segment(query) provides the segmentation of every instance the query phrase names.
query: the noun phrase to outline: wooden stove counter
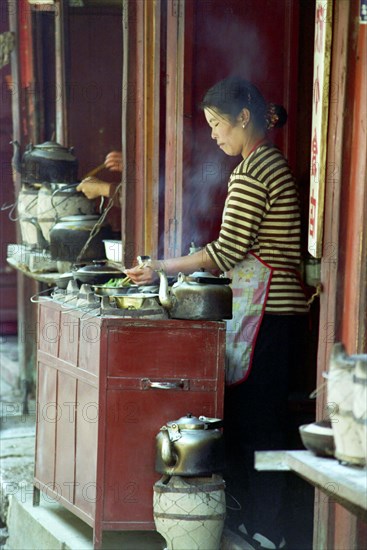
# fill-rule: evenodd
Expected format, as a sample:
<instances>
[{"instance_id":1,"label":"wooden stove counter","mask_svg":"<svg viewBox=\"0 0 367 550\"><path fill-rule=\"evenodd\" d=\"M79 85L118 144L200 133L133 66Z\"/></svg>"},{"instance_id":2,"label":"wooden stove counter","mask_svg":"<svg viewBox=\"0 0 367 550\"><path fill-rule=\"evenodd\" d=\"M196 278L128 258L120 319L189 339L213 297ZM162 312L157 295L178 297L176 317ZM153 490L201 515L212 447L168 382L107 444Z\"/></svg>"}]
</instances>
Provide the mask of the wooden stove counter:
<instances>
[{"instance_id":1,"label":"wooden stove counter","mask_svg":"<svg viewBox=\"0 0 367 550\"><path fill-rule=\"evenodd\" d=\"M35 476L35 504L39 503L39 492L43 490L94 528L94 548L101 548L102 530L154 530L153 509L153 485L161 476L155 472L155 436L167 421L177 419L188 413L223 418L224 377L225 322L138 319L114 317L93 317L75 309L68 308L50 300L39 303L37 368L37 410Z\"/></svg>"}]
</instances>

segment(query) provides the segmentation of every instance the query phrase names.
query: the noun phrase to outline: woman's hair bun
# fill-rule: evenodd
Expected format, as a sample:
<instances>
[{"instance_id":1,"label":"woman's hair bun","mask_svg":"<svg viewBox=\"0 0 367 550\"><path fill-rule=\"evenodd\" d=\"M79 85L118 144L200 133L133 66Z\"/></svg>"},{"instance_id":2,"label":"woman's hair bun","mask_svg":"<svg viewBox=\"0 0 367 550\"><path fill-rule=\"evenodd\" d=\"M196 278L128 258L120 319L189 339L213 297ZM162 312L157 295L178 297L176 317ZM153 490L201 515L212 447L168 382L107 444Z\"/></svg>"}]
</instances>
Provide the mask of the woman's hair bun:
<instances>
[{"instance_id":1,"label":"woman's hair bun","mask_svg":"<svg viewBox=\"0 0 367 550\"><path fill-rule=\"evenodd\" d=\"M267 107L266 115L265 116L267 129L270 130L274 128L280 128L286 124L288 115L286 109L282 105L278 105L273 103L269 103Z\"/></svg>"}]
</instances>

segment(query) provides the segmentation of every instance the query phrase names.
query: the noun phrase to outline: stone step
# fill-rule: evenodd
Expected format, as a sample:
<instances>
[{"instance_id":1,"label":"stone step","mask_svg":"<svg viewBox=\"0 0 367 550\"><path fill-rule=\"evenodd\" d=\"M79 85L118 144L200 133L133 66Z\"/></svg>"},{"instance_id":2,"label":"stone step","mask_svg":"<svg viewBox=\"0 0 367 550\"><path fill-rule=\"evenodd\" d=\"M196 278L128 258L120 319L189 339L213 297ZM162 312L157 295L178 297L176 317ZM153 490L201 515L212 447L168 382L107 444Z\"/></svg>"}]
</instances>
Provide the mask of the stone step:
<instances>
[{"instance_id":1,"label":"stone step","mask_svg":"<svg viewBox=\"0 0 367 550\"><path fill-rule=\"evenodd\" d=\"M9 536L4 550L93 550L93 537L92 528L62 506L41 494L40 506L33 506L32 499L32 486L20 488L16 494L10 496L10 500L7 525L8 525ZM165 546L164 540L157 532L141 531L110 532L106 531L103 535L102 550L162 550Z\"/></svg>"}]
</instances>

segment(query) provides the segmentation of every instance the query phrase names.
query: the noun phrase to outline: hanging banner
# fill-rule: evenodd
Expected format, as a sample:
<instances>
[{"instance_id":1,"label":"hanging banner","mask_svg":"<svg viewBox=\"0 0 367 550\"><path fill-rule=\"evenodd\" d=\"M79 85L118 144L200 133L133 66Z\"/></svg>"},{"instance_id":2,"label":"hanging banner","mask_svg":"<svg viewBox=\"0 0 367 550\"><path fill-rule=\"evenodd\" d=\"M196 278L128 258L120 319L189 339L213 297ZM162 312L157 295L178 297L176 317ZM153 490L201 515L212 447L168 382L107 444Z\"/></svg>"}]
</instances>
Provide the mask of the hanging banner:
<instances>
[{"instance_id":1,"label":"hanging banner","mask_svg":"<svg viewBox=\"0 0 367 550\"><path fill-rule=\"evenodd\" d=\"M360 0L360 24L367 24L367 0Z\"/></svg>"},{"instance_id":2,"label":"hanging banner","mask_svg":"<svg viewBox=\"0 0 367 550\"><path fill-rule=\"evenodd\" d=\"M316 258L321 258L322 252L322 244L326 164L327 135L329 102L329 91L330 69L332 22L332 0L316 0L315 13L314 73L313 80L312 126L311 143L311 162L308 235L308 252Z\"/></svg>"}]
</instances>

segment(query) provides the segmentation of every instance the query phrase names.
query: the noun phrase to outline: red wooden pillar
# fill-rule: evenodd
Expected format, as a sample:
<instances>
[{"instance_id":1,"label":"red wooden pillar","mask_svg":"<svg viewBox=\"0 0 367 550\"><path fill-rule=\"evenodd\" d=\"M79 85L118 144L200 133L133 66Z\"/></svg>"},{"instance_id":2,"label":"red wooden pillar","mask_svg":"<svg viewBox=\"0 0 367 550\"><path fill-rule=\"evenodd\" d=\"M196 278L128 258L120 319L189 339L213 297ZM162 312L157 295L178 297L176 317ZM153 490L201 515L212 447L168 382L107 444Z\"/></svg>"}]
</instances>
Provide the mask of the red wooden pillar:
<instances>
[{"instance_id":1,"label":"red wooden pillar","mask_svg":"<svg viewBox=\"0 0 367 550\"><path fill-rule=\"evenodd\" d=\"M12 175L11 161L12 155L12 147L9 142L12 134L12 96L17 88L12 85L10 74L10 64L5 64L0 71L1 103L1 124L0 147L1 152L0 175L0 203L2 208L1 217L1 240L0 263L0 335L16 334L17 328L16 299L16 279L13 271L7 264L7 245L16 242L16 227L12 219L15 213L13 208L15 197ZM9 32L8 12L7 6L4 2L0 7L0 33ZM11 373L10 381L15 379L18 373Z\"/></svg>"},{"instance_id":2,"label":"red wooden pillar","mask_svg":"<svg viewBox=\"0 0 367 550\"><path fill-rule=\"evenodd\" d=\"M347 90L348 110L348 136L346 142L350 150L350 166L347 180L349 184L343 187L343 203L346 207L344 227L347 229L342 234L345 253L344 264L343 310L342 315L342 339L349 353L365 353L367 349L366 321L367 317L366 307L367 303L366 291L367 277L366 254L367 240L366 232L367 210L367 136L366 132L367 110L367 25L357 23L358 14L356 9L352 15L353 26L352 30L356 35L352 42L350 67Z\"/></svg>"},{"instance_id":3,"label":"red wooden pillar","mask_svg":"<svg viewBox=\"0 0 367 550\"><path fill-rule=\"evenodd\" d=\"M344 342L349 353L366 352L366 263L367 257L365 228L367 223L366 145L366 107L367 103L366 88L366 27L359 24L359 3L337 2L334 5L330 103L328 133L328 148L326 164L325 214L321 279L323 284L323 292L320 298L320 324L318 358L318 387L322 387L324 380L322 373L327 370L332 347L335 342ZM314 548L318 550L333 548L352 550L363 548L366 534L366 524L324 495L316 490L315 512ZM319 393L317 401L317 414L319 420L328 416L327 395L324 391Z\"/></svg>"},{"instance_id":4,"label":"red wooden pillar","mask_svg":"<svg viewBox=\"0 0 367 550\"><path fill-rule=\"evenodd\" d=\"M159 114L160 100L159 95L160 85L158 76L160 72L160 29L161 5L160 0L147 1L143 0L129 0L125 5L123 17L124 27L128 24L128 35L124 42L128 52L125 58L126 71L123 86L123 101L126 101L126 117L125 136L123 140L126 144L126 264L129 265L137 254L147 254L157 258L158 248L158 209L159 187Z\"/></svg>"},{"instance_id":5,"label":"red wooden pillar","mask_svg":"<svg viewBox=\"0 0 367 550\"><path fill-rule=\"evenodd\" d=\"M24 147L28 141L36 142L38 130L35 103L35 83L33 77L32 24L31 7L26 0L21 0L16 3L8 0L10 30L16 34L16 46L11 59L12 66L13 94L12 98L13 128L13 139L19 142ZM30 301L31 296L38 292L40 286L37 282L17 273L18 329L20 378L26 392L32 389L35 373L36 331L37 320L36 311ZM14 171L15 196L17 196L20 186L20 175ZM25 392L25 406L27 401Z\"/></svg>"},{"instance_id":6,"label":"red wooden pillar","mask_svg":"<svg viewBox=\"0 0 367 550\"><path fill-rule=\"evenodd\" d=\"M164 257L170 257L179 256L182 252L181 248L182 240L182 232L183 154L183 113L184 91L184 70L185 66L184 51L185 7L185 0L168 0L167 7L167 77L166 118L166 161L165 200Z\"/></svg>"}]
</instances>

